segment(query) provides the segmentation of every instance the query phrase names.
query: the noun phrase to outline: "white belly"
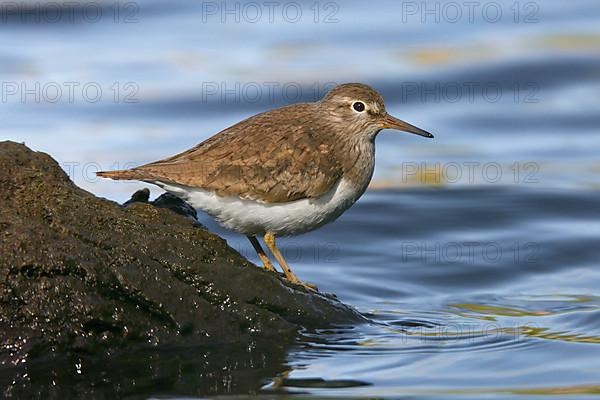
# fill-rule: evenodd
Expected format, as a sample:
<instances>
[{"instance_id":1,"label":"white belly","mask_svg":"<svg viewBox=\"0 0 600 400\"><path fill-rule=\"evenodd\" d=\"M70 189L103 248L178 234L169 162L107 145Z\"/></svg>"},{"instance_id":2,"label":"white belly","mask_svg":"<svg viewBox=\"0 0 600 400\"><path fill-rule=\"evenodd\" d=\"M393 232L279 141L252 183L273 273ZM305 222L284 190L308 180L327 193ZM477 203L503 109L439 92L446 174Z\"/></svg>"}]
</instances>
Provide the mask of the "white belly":
<instances>
[{"instance_id":1,"label":"white belly","mask_svg":"<svg viewBox=\"0 0 600 400\"><path fill-rule=\"evenodd\" d=\"M222 197L211 192L200 189L181 186L168 185L161 182L153 182L167 191L182 198L196 208L203 210L214 218L223 226L231 230L248 235L262 235L267 232L277 235L294 235L310 231L336 219L357 200L364 191L363 187L358 189L342 178L331 190L321 197L316 199L304 199L285 203L267 204L251 200L243 199L234 196Z\"/></svg>"}]
</instances>

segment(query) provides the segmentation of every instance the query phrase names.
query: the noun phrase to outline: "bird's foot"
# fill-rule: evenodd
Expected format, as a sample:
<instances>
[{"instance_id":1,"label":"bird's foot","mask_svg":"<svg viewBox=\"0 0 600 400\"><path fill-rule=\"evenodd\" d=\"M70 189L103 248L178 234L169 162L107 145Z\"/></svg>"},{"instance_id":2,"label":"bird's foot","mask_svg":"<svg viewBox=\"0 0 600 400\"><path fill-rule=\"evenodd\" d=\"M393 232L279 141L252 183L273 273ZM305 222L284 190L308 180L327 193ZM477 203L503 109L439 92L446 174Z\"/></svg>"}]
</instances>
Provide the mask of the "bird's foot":
<instances>
[{"instance_id":1,"label":"bird's foot","mask_svg":"<svg viewBox=\"0 0 600 400\"><path fill-rule=\"evenodd\" d=\"M287 281L293 284L298 285L303 287L309 291L318 292L318 287L315 285L302 281L298 279L294 279L296 280L289 280Z\"/></svg>"}]
</instances>

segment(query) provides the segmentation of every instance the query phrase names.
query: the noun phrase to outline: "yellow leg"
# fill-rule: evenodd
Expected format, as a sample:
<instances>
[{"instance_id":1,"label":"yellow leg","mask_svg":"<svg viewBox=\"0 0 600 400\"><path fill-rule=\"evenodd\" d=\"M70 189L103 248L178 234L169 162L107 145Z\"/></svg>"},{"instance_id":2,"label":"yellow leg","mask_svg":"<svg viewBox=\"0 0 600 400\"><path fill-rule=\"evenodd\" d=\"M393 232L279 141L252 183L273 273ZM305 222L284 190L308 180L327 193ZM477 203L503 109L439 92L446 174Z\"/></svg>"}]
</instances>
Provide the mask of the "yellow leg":
<instances>
[{"instance_id":1,"label":"yellow leg","mask_svg":"<svg viewBox=\"0 0 600 400\"><path fill-rule=\"evenodd\" d=\"M262 247L259 242L255 236L247 236L252 245L261 261L262 261L264 269L265 269L272 272L277 272L273 266L267 255L264 251Z\"/></svg>"},{"instance_id":2,"label":"yellow leg","mask_svg":"<svg viewBox=\"0 0 600 400\"><path fill-rule=\"evenodd\" d=\"M270 233L266 233L264 236L264 240L266 245L272 253L280 266L283 270L286 278L291 283L300 285L310 290L317 290L316 286L306 283L302 281L294 274L276 245L276 240L274 235Z\"/></svg>"}]
</instances>

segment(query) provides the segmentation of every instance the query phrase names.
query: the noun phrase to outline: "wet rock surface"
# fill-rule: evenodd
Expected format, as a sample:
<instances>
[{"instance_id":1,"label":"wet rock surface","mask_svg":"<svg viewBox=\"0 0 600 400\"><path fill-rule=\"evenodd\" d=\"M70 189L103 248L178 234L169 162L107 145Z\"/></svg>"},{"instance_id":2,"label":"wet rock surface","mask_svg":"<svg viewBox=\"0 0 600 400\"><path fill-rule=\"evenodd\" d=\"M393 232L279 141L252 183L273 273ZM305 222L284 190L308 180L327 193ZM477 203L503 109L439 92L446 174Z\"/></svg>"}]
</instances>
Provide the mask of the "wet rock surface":
<instances>
[{"instance_id":1,"label":"wet rock surface","mask_svg":"<svg viewBox=\"0 0 600 400\"><path fill-rule=\"evenodd\" d=\"M287 285L279 276L256 267L228 246L224 240L198 226L186 204L168 197L148 204L148 196L141 190L125 207L93 195L75 186L51 157L13 142L0 142L0 342L0 383L5 396L27 394L37 396L74 394L58 384L67 376L80 376L87 388L91 383L81 377L91 376L103 395L123 394L128 384L148 385L149 393L157 393L149 368L169 387L181 386L181 394L199 394L212 392L205 380L191 378L215 372L215 379L227 372L231 384L247 392L243 379L236 381L236 368L245 377L262 359L278 360L267 366L263 362L261 371L271 376L284 357L285 345L292 341L300 328L321 328L362 321L360 314L332 298ZM85 394L72 384L68 388L78 395ZM127 372L144 375L143 379L130 377ZM147 354L140 357L127 354Z\"/></svg>"}]
</instances>

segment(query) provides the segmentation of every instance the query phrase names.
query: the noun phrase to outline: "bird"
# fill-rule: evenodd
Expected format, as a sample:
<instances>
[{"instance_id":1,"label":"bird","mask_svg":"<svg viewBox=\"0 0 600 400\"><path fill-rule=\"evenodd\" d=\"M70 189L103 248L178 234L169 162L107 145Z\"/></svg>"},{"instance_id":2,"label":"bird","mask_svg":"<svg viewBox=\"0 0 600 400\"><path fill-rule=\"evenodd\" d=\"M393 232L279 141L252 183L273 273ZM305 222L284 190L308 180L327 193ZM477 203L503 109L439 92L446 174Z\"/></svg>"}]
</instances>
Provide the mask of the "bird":
<instances>
[{"instance_id":1,"label":"bird","mask_svg":"<svg viewBox=\"0 0 600 400\"><path fill-rule=\"evenodd\" d=\"M346 83L335 86L319 101L289 105L252 116L223 130L197 145L176 155L127 170L99 171L97 176L119 180L135 180L153 184L178 197L211 216L223 227L247 236L266 271L277 272L258 240L260 236L283 271L284 279L293 284L317 292L316 286L303 281L294 274L277 245L276 238L296 235L311 231L335 220L355 203L365 192L372 178L375 164L375 138L383 129L391 129L433 138L432 134L388 114L382 96L370 86L359 83Z\"/></svg>"}]
</instances>

